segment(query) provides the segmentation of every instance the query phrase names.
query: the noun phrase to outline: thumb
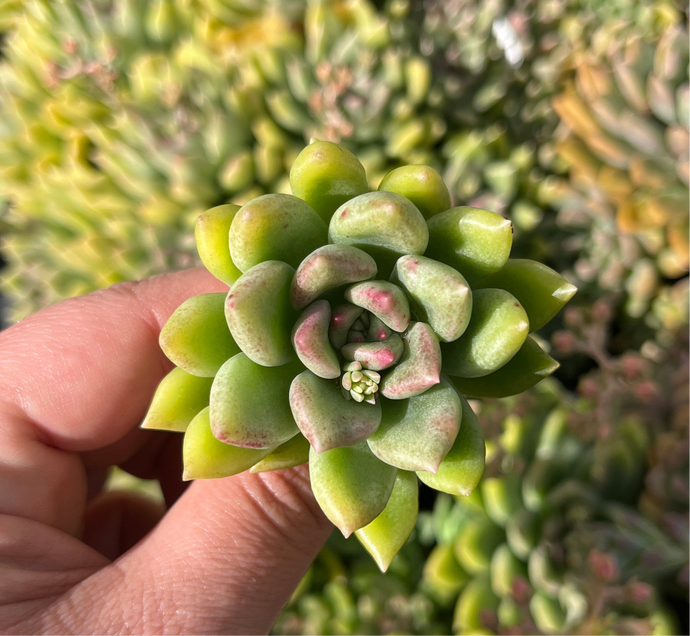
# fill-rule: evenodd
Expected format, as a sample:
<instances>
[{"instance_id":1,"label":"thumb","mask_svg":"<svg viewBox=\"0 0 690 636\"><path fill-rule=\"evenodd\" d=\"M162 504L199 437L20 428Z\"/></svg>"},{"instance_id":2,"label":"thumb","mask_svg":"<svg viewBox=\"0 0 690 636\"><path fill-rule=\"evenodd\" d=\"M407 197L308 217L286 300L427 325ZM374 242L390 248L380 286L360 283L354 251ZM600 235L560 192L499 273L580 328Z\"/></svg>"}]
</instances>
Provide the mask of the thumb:
<instances>
[{"instance_id":1,"label":"thumb","mask_svg":"<svg viewBox=\"0 0 690 636\"><path fill-rule=\"evenodd\" d=\"M70 606L95 608L94 598L102 599L96 614L85 620L83 609L79 628L85 633L107 632L109 627L126 624L129 633L187 633L202 634L239 633L244 634L267 633L332 529L312 495L306 465L292 470L255 474L245 473L226 479L194 482L150 534L122 557L84 581L68 593Z\"/></svg>"}]
</instances>

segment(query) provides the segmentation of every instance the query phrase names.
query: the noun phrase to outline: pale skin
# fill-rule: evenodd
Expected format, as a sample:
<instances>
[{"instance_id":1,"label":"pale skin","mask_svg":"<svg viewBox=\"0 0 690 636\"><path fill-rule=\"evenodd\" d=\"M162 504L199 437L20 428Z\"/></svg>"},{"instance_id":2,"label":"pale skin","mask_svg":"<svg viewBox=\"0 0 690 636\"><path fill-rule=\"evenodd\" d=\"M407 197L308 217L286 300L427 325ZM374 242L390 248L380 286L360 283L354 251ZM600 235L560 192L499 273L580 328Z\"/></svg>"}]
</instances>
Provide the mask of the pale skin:
<instances>
[{"instance_id":1,"label":"pale skin","mask_svg":"<svg viewBox=\"0 0 690 636\"><path fill-rule=\"evenodd\" d=\"M56 633L179 634L266 633L332 529L311 494L307 468L194 482L186 489L181 480L181 434L141 430L139 426L159 380L173 367L158 347L159 330L178 305L194 294L228 290L201 269L155 277L138 283L128 283L50 307L0 333L0 632L9 634ZM168 510L134 495L100 492L107 467L118 464L136 476L160 479Z\"/></svg>"}]
</instances>

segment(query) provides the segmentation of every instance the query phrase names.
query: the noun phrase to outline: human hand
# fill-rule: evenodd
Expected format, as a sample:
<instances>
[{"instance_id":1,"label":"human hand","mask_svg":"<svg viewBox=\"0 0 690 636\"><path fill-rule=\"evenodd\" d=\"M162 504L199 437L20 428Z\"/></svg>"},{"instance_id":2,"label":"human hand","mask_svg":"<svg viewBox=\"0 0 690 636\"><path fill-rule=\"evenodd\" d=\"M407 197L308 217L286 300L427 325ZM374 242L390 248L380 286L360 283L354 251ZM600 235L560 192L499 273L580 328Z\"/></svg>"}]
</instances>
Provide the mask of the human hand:
<instances>
[{"instance_id":1,"label":"human hand","mask_svg":"<svg viewBox=\"0 0 690 636\"><path fill-rule=\"evenodd\" d=\"M180 303L194 294L228 289L203 270L192 270L120 285L47 308L0 334L0 631L4 633L192 633L266 633L332 529L311 494L306 467L272 473L244 473L227 479L181 483L181 435L138 429L157 384L172 367L157 345L161 326ZM100 493L107 469L117 464L138 477L159 479L169 511L131 493Z\"/></svg>"}]
</instances>

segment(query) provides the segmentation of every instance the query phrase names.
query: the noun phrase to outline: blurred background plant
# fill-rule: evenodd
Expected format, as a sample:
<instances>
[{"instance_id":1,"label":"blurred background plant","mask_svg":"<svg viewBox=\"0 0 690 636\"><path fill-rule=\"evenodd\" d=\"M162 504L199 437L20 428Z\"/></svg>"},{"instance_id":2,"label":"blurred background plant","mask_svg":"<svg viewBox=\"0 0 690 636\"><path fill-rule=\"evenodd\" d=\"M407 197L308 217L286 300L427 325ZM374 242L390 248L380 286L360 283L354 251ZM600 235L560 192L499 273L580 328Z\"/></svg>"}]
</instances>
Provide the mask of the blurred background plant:
<instances>
[{"instance_id":1,"label":"blurred background plant","mask_svg":"<svg viewBox=\"0 0 690 636\"><path fill-rule=\"evenodd\" d=\"M565 313L540 335L561 365L554 378L520 397L477 402L488 445L487 475L477 495L463 501L421 490L422 515L413 536L384 576L356 543L333 536L276 625L274 633L688 633L688 8L669 0L0 0L0 215L2 303L10 323L52 302L121 281L196 264L192 228L198 212L227 201L239 203L264 192L287 191L287 175L295 155L312 138L339 141L361 157L373 189L387 171L403 163L429 163L442 173L456 205L483 206L513 219L516 256L538 259L563 272L580 290ZM134 489L160 499L158 487L115 469L106 487Z\"/></svg>"}]
</instances>

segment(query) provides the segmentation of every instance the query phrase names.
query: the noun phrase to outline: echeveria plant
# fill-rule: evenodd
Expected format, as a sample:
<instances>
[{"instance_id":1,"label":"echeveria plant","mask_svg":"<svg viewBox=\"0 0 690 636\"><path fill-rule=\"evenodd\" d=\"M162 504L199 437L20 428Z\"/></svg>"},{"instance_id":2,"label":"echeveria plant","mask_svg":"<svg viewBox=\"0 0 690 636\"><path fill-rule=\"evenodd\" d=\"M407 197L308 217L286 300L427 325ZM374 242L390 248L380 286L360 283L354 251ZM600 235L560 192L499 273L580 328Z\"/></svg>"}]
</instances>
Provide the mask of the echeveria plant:
<instances>
[{"instance_id":1,"label":"echeveria plant","mask_svg":"<svg viewBox=\"0 0 690 636\"><path fill-rule=\"evenodd\" d=\"M484 439L477 419L465 397L501 397L524 391L554 371L558 365L528 334L546 324L573 295L576 289L554 271L535 261L509 259L513 231L510 222L494 212L468 207L451 208L450 195L440 176L428 166L401 166L385 176L377 192L369 192L364 168L353 154L331 142L313 142L296 158L289 177L293 194L266 194L239 206L228 204L207 211L198 219L196 237L200 258L211 273L231 286L229 293L201 294L183 303L166 324L159 339L164 352L177 366L159 386L143 427L184 431L184 479L219 478L245 471L260 472L290 468L308 462L314 496L329 519L347 536L354 532L384 571L409 535L417 518L418 478L433 489L466 496L476 487L484 468Z\"/></svg>"}]
</instances>

